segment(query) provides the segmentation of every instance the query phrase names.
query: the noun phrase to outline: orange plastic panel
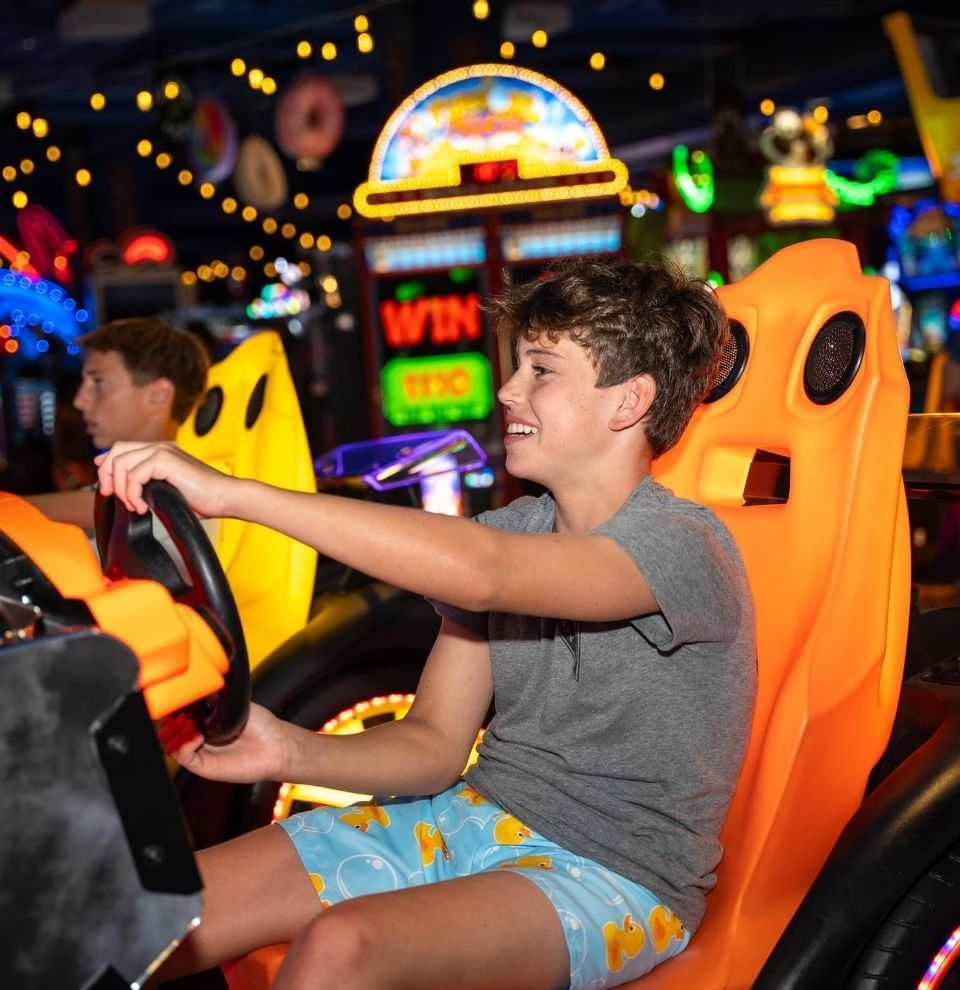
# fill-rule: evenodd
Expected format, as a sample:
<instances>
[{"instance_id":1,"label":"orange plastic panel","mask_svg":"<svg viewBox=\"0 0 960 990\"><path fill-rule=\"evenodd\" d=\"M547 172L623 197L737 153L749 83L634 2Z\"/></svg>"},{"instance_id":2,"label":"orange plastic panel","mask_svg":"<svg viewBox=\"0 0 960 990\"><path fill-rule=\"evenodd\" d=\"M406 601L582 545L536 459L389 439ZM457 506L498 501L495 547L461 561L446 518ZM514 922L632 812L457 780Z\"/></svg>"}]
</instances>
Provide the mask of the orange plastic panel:
<instances>
[{"instance_id":1,"label":"orange plastic panel","mask_svg":"<svg viewBox=\"0 0 960 990\"><path fill-rule=\"evenodd\" d=\"M220 389L223 403L214 426L202 435L196 429L204 414L202 406L180 429L176 442L193 455L230 475L252 478L292 490L315 492L313 465L301 412L279 334L268 330L251 336L208 371L208 393ZM215 545L238 606L252 667L306 624L312 599L317 554L312 548L265 527L233 519L222 520ZM258 416L252 415L259 396L262 400Z\"/></svg>"},{"instance_id":2,"label":"orange plastic panel","mask_svg":"<svg viewBox=\"0 0 960 990\"><path fill-rule=\"evenodd\" d=\"M140 683L151 717L158 718L221 689L228 659L210 627L192 608L175 603L165 588L151 581L133 580L109 581L102 572L87 538L77 526L53 522L26 501L6 493L0 493L0 530L32 559L63 598L84 601L99 629L126 644L140 661Z\"/></svg>"},{"instance_id":3,"label":"orange plastic panel","mask_svg":"<svg viewBox=\"0 0 960 990\"><path fill-rule=\"evenodd\" d=\"M29 555L60 594L67 598L83 599L90 595L99 593L107 583L90 542L78 527L49 520L41 511L21 498L8 493L0 492L0 528L17 547Z\"/></svg>"},{"instance_id":4,"label":"orange plastic panel","mask_svg":"<svg viewBox=\"0 0 960 990\"><path fill-rule=\"evenodd\" d=\"M722 836L725 852L703 924L684 953L630 986L642 990L747 990L863 795L868 774L885 746L891 727L902 677L909 598L909 530L900 468L910 395L899 353L887 281L863 276L854 246L825 238L784 248L743 281L718 290L727 314L744 325L749 339L749 359L740 382L718 402L701 407L678 447L655 463L655 475L678 494L711 505L731 528L743 554L757 606L759 669L758 701L745 763ZM863 360L846 393L828 405L815 405L803 392L803 364L817 331L832 315L846 311L860 315L867 330ZM743 489L757 449L790 458L789 495L785 503L744 505ZM231 990L266 990L276 971L283 947L270 946L235 964Z\"/></svg>"},{"instance_id":5,"label":"orange plastic panel","mask_svg":"<svg viewBox=\"0 0 960 990\"><path fill-rule=\"evenodd\" d=\"M223 966L222 971L229 990L268 990L272 985L289 946L285 943L267 946Z\"/></svg>"}]
</instances>

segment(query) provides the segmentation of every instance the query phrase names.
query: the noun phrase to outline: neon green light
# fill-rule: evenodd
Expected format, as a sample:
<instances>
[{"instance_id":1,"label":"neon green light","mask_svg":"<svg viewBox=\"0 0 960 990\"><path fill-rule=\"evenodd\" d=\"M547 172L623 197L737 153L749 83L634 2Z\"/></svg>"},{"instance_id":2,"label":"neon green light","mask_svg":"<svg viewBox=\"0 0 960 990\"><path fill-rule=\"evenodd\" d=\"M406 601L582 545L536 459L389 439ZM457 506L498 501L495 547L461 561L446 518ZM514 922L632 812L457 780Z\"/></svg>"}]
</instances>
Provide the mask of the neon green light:
<instances>
[{"instance_id":1,"label":"neon green light","mask_svg":"<svg viewBox=\"0 0 960 990\"><path fill-rule=\"evenodd\" d=\"M896 190L899 183L899 159L897 155L885 149L872 149L859 158L854 166L855 179L851 180L839 175L828 169L825 172L826 183L844 206L863 207L872 205L876 197Z\"/></svg>"},{"instance_id":2,"label":"neon green light","mask_svg":"<svg viewBox=\"0 0 960 990\"><path fill-rule=\"evenodd\" d=\"M397 285L394 292L395 299L400 302L407 301L418 298L426 294L426 287L424 283L420 281L407 281Z\"/></svg>"},{"instance_id":3,"label":"neon green light","mask_svg":"<svg viewBox=\"0 0 960 990\"><path fill-rule=\"evenodd\" d=\"M382 367L380 377L383 413L388 422L395 426L417 424L446 423L484 419L493 408L493 380L491 364L482 353L469 352L457 354L392 359Z\"/></svg>"},{"instance_id":4,"label":"neon green light","mask_svg":"<svg viewBox=\"0 0 960 990\"><path fill-rule=\"evenodd\" d=\"M706 212L713 204L715 196L715 188L712 162L705 152L697 150L690 154L687 147L683 145L676 145L673 150L673 176L677 189L688 208L697 213Z\"/></svg>"}]
</instances>

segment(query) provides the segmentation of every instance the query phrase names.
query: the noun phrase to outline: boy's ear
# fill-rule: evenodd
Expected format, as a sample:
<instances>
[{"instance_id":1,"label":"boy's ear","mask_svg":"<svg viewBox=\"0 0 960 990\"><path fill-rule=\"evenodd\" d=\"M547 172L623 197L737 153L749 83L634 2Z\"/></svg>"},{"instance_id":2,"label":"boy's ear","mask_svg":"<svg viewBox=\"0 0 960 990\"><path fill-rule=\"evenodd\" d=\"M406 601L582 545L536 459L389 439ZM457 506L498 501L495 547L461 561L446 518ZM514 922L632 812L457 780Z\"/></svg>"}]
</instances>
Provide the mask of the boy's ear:
<instances>
[{"instance_id":1,"label":"boy's ear","mask_svg":"<svg viewBox=\"0 0 960 990\"><path fill-rule=\"evenodd\" d=\"M161 377L150 383L148 397L150 404L155 406L166 405L171 405L173 400L175 390L172 381L165 377Z\"/></svg>"},{"instance_id":2,"label":"boy's ear","mask_svg":"<svg viewBox=\"0 0 960 990\"><path fill-rule=\"evenodd\" d=\"M633 377L622 384L622 399L609 423L610 428L617 431L629 428L644 418L652 405L656 395L656 382L650 374L644 373Z\"/></svg>"}]
</instances>

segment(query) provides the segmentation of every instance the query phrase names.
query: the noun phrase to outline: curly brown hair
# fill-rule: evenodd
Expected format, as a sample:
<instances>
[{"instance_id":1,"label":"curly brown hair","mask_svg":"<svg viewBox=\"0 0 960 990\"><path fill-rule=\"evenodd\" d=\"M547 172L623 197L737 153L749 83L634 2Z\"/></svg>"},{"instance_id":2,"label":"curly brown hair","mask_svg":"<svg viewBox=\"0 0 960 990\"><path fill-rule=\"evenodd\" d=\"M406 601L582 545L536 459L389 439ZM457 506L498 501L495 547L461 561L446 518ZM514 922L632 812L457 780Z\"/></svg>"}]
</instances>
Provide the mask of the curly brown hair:
<instances>
[{"instance_id":1,"label":"curly brown hair","mask_svg":"<svg viewBox=\"0 0 960 990\"><path fill-rule=\"evenodd\" d=\"M566 335L587 350L597 371L596 387L614 386L642 373L651 374L657 386L655 399L643 422L653 456L659 456L676 444L699 403L713 385L729 323L711 287L702 280L689 277L680 268L668 262L633 262L595 258L577 258L550 265L537 280L513 285L505 272L506 289L486 306L499 333L508 335L515 347L520 338L532 340L544 335L553 342Z\"/></svg>"},{"instance_id":2,"label":"curly brown hair","mask_svg":"<svg viewBox=\"0 0 960 990\"><path fill-rule=\"evenodd\" d=\"M135 384L142 385L163 378L169 379L174 387L174 396L171 408L171 417L178 423L184 422L204 392L209 361L207 354L195 337L172 326L157 317L134 317L110 321L79 338L79 343L88 350L119 353L127 370Z\"/></svg>"}]
</instances>

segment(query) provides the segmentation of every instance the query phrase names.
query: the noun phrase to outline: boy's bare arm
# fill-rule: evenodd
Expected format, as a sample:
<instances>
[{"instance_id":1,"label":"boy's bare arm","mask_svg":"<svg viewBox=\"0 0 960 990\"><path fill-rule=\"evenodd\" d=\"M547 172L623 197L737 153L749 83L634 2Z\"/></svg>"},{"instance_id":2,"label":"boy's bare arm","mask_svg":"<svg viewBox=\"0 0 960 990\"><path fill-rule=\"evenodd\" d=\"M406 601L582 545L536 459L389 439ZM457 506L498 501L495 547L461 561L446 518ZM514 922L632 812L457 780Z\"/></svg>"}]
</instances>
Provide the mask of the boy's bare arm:
<instances>
[{"instance_id":1,"label":"boy's bare arm","mask_svg":"<svg viewBox=\"0 0 960 990\"><path fill-rule=\"evenodd\" d=\"M479 729L492 701L492 677L488 645L446 619L421 677L413 707L405 719L385 723L358 734L340 736L318 734L282 721L259 706L253 706L248 726L237 740L225 746L204 745L191 727L174 754L183 765L200 776L242 783L264 779L287 780L373 794L412 795L439 792L455 781L462 772ZM176 746L183 730L167 725L160 732L168 748Z\"/></svg>"},{"instance_id":2,"label":"boy's bare arm","mask_svg":"<svg viewBox=\"0 0 960 990\"><path fill-rule=\"evenodd\" d=\"M92 534L94 525L94 493L92 489L81 489L72 491L55 492L25 496L25 500L29 502L54 521L68 523L82 527L88 534Z\"/></svg>"},{"instance_id":3,"label":"boy's bare arm","mask_svg":"<svg viewBox=\"0 0 960 990\"><path fill-rule=\"evenodd\" d=\"M107 495L115 490L132 509L143 512L142 485L152 478L165 478L178 486L194 509L203 515L236 517L272 527L366 573L421 594L476 611L496 610L591 621L615 621L657 611L657 604L644 578L627 554L612 541L598 535L510 534L462 518L442 516L418 510L321 494L291 492L246 479L232 479L209 468L168 444L144 447L118 443L100 463L101 488Z\"/></svg>"}]
</instances>

